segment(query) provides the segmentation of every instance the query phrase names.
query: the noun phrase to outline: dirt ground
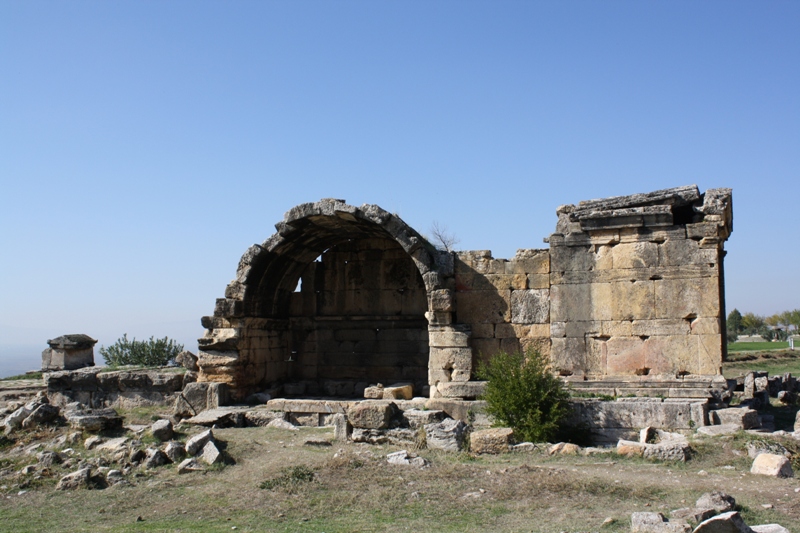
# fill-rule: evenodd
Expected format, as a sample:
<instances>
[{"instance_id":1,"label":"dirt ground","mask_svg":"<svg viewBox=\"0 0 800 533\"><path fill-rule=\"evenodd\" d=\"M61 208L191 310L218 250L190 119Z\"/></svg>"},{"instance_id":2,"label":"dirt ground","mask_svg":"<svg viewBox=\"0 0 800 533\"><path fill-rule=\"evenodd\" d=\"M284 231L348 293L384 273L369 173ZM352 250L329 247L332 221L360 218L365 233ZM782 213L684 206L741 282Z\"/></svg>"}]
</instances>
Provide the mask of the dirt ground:
<instances>
[{"instance_id":1,"label":"dirt ground","mask_svg":"<svg viewBox=\"0 0 800 533\"><path fill-rule=\"evenodd\" d=\"M25 465L37 463L35 456L20 452L21 446L51 441L67 428L21 434L16 442L0 441L0 531L27 532L119 531L288 532L446 531L630 532L630 514L637 511L657 511L669 516L669 511L692 505L702 493L720 489L735 497L747 524L779 523L791 531L800 531L800 482L797 478L777 479L749 474L752 462L745 451L747 440L764 438L742 432L733 436L691 440L695 456L687 463L663 463L623 457L612 453L553 457L541 452L478 456L409 449L431 462L427 468L387 464L385 456L401 447L333 442L328 446L310 446L303 443L310 438L333 440L331 428L302 428L298 431L270 428L214 429L214 433L236 464L210 467L207 471L178 475L174 464L148 470L134 468L127 478L131 485L91 490L55 491L57 479L74 470L58 466L32 474L19 473ZM74 460L104 461L96 452L84 450L81 442L72 446ZM181 441L202 428L188 427L178 436ZM127 413L128 418L149 418L150 412ZM796 447L796 441L783 442Z\"/></svg>"}]
</instances>

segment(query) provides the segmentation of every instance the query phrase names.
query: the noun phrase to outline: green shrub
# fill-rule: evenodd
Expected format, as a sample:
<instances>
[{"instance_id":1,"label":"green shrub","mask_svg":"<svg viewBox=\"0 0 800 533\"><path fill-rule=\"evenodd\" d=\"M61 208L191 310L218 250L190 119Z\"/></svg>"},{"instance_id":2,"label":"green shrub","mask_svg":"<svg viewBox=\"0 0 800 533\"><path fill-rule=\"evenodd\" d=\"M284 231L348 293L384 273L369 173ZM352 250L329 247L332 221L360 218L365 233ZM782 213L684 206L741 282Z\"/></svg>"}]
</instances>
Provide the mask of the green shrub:
<instances>
[{"instance_id":1,"label":"green shrub","mask_svg":"<svg viewBox=\"0 0 800 533\"><path fill-rule=\"evenodd\" d=\"M286 488L291 492L299 485L313 481L314 477L314 471L310 468L304 465L299 465L295 466L282 468L280 476L262 482L259 486L261 489L270 490L280 487Z\"/></svg>"},{"instance_id":2,"label":"green shrub","mask_svg":"<svg viewBox=\"0 0 800 533\"><path fill-rule=\"evenodd\" d=\"M559 422L569 413L568 394L563 385L548 369L547 360L536 351L530 351L525 354L502 352L494 356L486 363L479 364L478 377L488 382L485 393L482 398L487 402L486 412L493 416L498 423L513 428L518 439L535 442L544 442L550 440L559 431Z\"/></svg>"},{"instance_id":3,"label":"green shrub","mask_svg":"<svg viewBox=\"0 0 800 533\"><path fill-rule=\"evenodd\" d=\"M137 341L135 338L129 341L125 333L122 338L118 339L115 343L107 348L101 346L99 350L107 365L114 366L130 365L153 366L165 366L171 361L183 350L183 346L168 338L158 339L152 337L146 341Z\"/></svg>"}]
</instances>

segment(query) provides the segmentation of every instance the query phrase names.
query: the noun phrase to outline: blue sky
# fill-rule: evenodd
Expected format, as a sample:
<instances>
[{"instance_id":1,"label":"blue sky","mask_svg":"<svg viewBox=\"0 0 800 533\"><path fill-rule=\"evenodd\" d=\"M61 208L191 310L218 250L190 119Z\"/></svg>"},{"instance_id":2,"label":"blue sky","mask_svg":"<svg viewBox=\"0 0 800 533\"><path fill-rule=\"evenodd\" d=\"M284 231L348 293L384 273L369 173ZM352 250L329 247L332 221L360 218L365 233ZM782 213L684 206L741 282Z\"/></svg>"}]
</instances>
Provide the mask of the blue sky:
<instances>
[{"instance_id":1,"label":"blue sky","mask_svg":"<svg viewBox=\"0 0 800 533\"><path fill-rule=\"evenodd\" d=\"M266 240L289 207L324 197L345 198L350 204L377 203L424 233L436 220L458 235L461 249L491 249L496 257L512 257L517 248L544 247L542 239L554 230L558 204L695 183L701 188L733 187L735 222L726 263L728 308L765 314L800 307L798 175L800 171L800 7L797 2L201 2L22 2L1 0L0 17L0 373L11 358L33 368L47 339L66 333L88 333L107 345L122 335L175 337L194 350L202 315L211 314L246 247Z\"/></svg>"}]
</instances>

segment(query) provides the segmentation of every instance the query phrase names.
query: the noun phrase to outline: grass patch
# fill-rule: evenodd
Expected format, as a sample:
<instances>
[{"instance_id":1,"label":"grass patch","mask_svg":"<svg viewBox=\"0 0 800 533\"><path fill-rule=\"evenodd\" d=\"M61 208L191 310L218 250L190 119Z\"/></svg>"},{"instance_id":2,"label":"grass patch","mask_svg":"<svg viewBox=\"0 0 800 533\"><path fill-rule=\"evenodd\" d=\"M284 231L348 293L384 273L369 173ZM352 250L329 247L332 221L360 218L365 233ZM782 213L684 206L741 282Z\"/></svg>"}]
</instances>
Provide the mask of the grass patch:
<instances>
[{"instance_id":1,"label":"grass patch","mask_svg":"<svg viewBox=\"0 0 800 533\"><path fill-rule=\"evenodd\" d=\"M723 375L728 378L739 376L751 371L767 371L771 375L780 375L789 372L796 376L800 374L800 350L779 350L764 352L742 352L729 354L728 359L723 364ZM779 343L766 343L770 345Z\"/></svg>"},{"instance_id":2,"label":"grass patch","mask_svg":"<svg viewBox=\"0 0 800 533\"><path fill-rule=\"evenodd\" d=\"M304 465L298 465L282 469L280 475L260 483L259 488L266 490L273 490L280 487L287 489L291 492L299 486L306 483L313 481L315 475L312 469Z\"/></svg>"},{"instance_id":3,"label":"grass patch","mask_svg":"<svg viewBox=\"0 0 800 533\"><path fill-rule=\"evenodd\" d=\"M1 378L0 377L0 381L8 381L29 380L43 379L43 373L39 371L33 372Z\"/></svg>"},{"instance_id":4,"label":"grass patch","mask_svg":"<svg viewBox=\"0 0 800 533\"><path fill-rule=\"evenodd\" d=\"M728 344L728 352L757 351L784 350L789 348L789 342L738 342L734 343Z\"/></svg>"}]
</instances>

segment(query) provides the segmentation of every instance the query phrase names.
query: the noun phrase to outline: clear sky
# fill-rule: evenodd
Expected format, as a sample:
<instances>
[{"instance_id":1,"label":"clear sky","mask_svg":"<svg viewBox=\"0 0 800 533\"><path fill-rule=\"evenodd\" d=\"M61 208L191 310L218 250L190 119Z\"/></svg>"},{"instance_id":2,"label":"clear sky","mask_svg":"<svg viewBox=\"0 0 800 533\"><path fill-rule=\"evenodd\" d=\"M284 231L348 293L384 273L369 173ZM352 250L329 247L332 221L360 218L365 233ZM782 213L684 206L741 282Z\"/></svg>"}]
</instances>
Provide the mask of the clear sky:
<instances>
[{"instance_id":1,"label":"clear sky","mask_svg":"<svg viewBox=\"0 0 800 533\"><path fill-rule=\"evenodd\" d=\"M460 249L491 249L496 257L512 257L517 248L545 247L541 239L554 230L558 204L690 184L733 188L735 221L726 262L728 308L767 314L800 307L800 196L800 3L787 1L616 2L348 2L0 1L0 374L37 367L46 340L65 333L86 333L109 345L125 332L138 338L169 335L195 350L202 316L211 314L246 247L269 238L284 212L297 204L326 197L345 198L350 204L377 203L423 233L437 220L460 238Z\"/></svg>"}]
</instances>

